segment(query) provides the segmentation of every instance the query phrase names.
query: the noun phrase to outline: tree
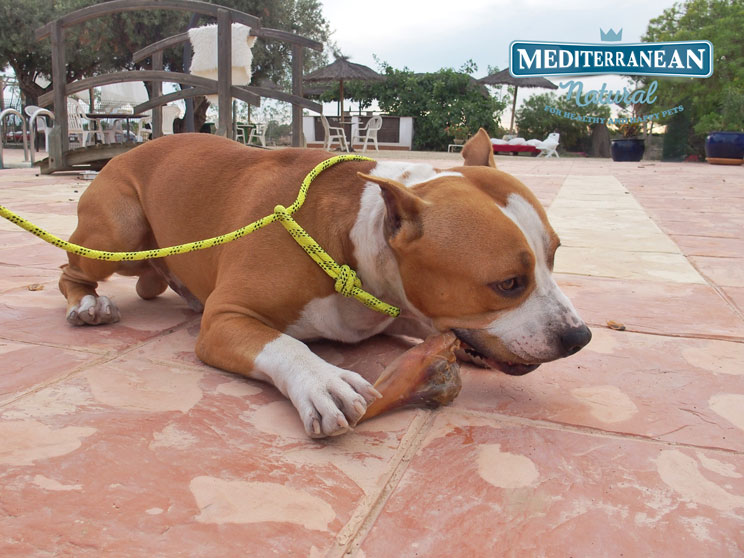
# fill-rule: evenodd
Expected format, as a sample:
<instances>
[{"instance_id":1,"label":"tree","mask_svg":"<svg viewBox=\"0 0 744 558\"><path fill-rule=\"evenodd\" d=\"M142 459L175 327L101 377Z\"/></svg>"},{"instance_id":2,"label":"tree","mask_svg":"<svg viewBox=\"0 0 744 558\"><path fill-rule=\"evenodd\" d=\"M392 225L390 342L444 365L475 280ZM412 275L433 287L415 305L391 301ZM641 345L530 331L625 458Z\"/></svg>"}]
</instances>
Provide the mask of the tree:
<instances>
[{"instance_id":1,"label":"tree","mask_svg":"<svg viewBox=\"0 0 744 558\"><path fill-rule=\"evenodd\" d=\"M669 78L659 79L657 104L667 106L683 105L692 125L690 142L699 146L704 135L711 131L725 127L722 116L726 99L742 95L744 91L744 40L741 33L744 28L744 0L687 0L667 9L659 16L650 21L643 40L653 42L689 40L710 40L714 47L714 74L706 79ZM645 77L644 82L654 81L652 77Z\"/></svg>"},{"instance_id":2,"label":"tree","mask_svg":"<svg viewBox=\"0 0 744 558\"><path fill-rule=\"evenodd\" d=\"M545 110L545 106L557 108L562 112L575 114L582 117L591 117L610 118L610 108L606 105L588 105L580 108L572 99L566 99L564 95L558 96L553 93L545 93L532 96L523 103L516 115L516 124L520 137L543 139L549 134L558 130L561 136L561 143L567 150L576 151L589 151L591 131L594 125L577 119L572 119Z\"/></svg>"},{"instance_id":3,"label":"tree","mask_svg":"<svg viewBox=\"0 0 744 558\"><path fill-rule=\"evenodd\" d=\"M60 15L63 11L71 11L92 3L84 0L54 3L47 0L27 0L20 10L18 3L12 0L0 0L0 59L13 69L20 88L29 102L35 103L38 96L45 90L34 81L41 75L49 76L51 72L50 41L40 42L35 41L34 32L36 28ZM82 62L78 56L78 63Z\"/></svg>"},{"instance_id":4,"label":"tree","mask_svg":"<svg viewBox=\"0 0 744 558\"><path fill-rule=\"evenodd\" d=\"M133 52L163 38L183 32L188 28L190 15L185 12L166 10L140 10L101 17L66 30L67 82L111 71L148 68L149 62L135 64L130 60ZM40 75L49 78L51 72L50 40L36 41L34 35L35 29L67 13L105 0L24 0L20 10L17 0L0 0L0 61L7 61L14 71L28 104L35 104L39 95L49 88L40 86L35 82ZM261 17L263 26L290 31L323 42L330 36L329 25L323 17L318 0L220 0L213 2ZM259 40L254 50L254 74L256 81L264 76L284 85L289 81L291 73L289 46L282 42ZM181 49L166 49L164 59L166 69L182 71ZM323 54L313 52L306 55L306 67L312 67L324 63ZM198 25L206 23L200 17Z\"/></svg>"},{"instance_id":5,"label":"tree","mask_svg":"<svg viewBox=\"0 0 744 558\"><path fill-rule=\"evenodd\" d=\"M478 70L470 60L459 72L447 67L433 73L415 73L408 69L398 70L385 63L381 64L386 80L381 82L350 83L346 89L348 96L368 106L376 99L382 111L392 115L414 117L414 148L421 150L446 150L448 144L452 143L454 129L462 129L472 136L481 126L491 133L496 131L498 117L505 107L504 103L491 97L485 87L477 83L468 73ZM337 94L333 89L323 100L333 100Z\"/></svg>"}]
</instances>

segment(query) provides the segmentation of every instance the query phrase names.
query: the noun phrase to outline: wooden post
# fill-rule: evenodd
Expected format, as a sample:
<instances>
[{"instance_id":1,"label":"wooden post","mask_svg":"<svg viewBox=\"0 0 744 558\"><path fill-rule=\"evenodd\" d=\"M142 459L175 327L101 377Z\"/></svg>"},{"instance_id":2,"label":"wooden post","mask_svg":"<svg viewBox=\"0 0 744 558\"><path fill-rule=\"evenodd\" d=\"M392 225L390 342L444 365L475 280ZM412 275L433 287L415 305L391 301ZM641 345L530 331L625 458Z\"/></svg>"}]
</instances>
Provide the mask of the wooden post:
<instances>
[{"instance_id":1,"label":"wooden post","mask_svg":"<svg viewBox=\"0 0 744 558\"><path fill-rule=\"evenodd\" d=\"M66 168L66 154L69 150L68 119L66 88L66 70L65 51L64 30L60 20L55 20L52 25L51 34L52 78L52 84L54 92L54 124L50 140L49 164L46 171L51 172Z\"/></svg>"},{"instance_id":2,"label":"wooden post","mask_svg":"<svg viewBox=\"0 0 744 558\"><path fill-rule=\"evenodd\" d=\"M232 81L232 38L231 19L228 11L224 9L219 9L217 18L218 26L218 92L219 116L217 134L234 140L233 130L232 99L231 91Z\"/></svg>"},{"instance_id":3,"label":"wooden post","mask_svg":"<svg viewBox=\"0 0 744 558\"><path fill-rule=\"evenodd\" d=\"M518 87L519 86L514 86L514 94L512 106L510 125L510 128L509 133L512 134L514 133L514 125L516 106Z\"/></svg>"},{"instance_id":4,"label":"wooden post","mask_svg":"<svg viewBox=\"0 0 744 558\"><path fill-rule=\"evenodd\" d=\"M195 132L194 107L194 103L193 98L190 97L185 100L185 114L184 116L185 132ZM183 54L183 63L182 70L184 73L188 73L190 69L192 60L192 47L189 39L184 44L182 52ZM200 17L198 13L193 13L188 24L188 29L195 27Z\"/></svg>"},{"instance_id":5,"label":"wooden post","mask_svg":"<svg viewBox=\"0 0 744 558\"><path fill-rule=\"evenodd\" d=\"M303 47L294 43L292 46L292 94L303 98L303 86L302 82L303 68ZM292 147L303 147L302 114L302 107L292 104Z\"/></svg>"},{"instance_id":6,"label":"wooden post","mask_svg":"<svg viewBox=\"0 0 744 558\"><path fill-rule=\"evenodd\" d=\"M159 106L152 109L152 120L151 124L152 128L152 139L163 136L162 127L163 123L162 116L162 106ZM159 71L163 70L163 52L161 51L153 53L151 60L152 62L152 70ZM162 81L152 81L152 92L154 99L162 95Z\"/></svg>"}]
</instances>

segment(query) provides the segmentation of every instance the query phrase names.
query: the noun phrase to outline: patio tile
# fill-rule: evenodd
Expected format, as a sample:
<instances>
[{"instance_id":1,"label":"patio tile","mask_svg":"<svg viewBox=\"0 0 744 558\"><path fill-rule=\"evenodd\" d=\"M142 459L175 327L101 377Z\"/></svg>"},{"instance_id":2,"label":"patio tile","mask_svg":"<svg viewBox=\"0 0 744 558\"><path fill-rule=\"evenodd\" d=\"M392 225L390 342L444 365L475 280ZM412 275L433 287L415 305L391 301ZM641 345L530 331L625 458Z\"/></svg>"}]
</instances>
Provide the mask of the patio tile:
<instances>
[{"instance_id":1,"label":"patio tile","mask_svg":"<svg viewBox=\"0 0 744 558\"><path fill-rule=\"evenodd\" d=\"M744 314L744 288L738 287L723 287L722 290L733 302L738 309L740 313Z\"/></svg>"},{"instance_id":2,"label":"patio tile","mask_svg":"<svg viewBox=\"0 0 744 558\"><path fill-rule=\"evenodd\" d=\"M703 214L691 212L682 215L678 212L673 210L660 211L656 209L657 216L656 220L660 227L669 235L688 235L729 238L741 238L741 232L744 228L744 215L725 213L711 214Z\"/></svg>"},{"instance_id":3,"label":"patio tile","mask_svg":"<svg viewBox=\"0 0 744 558\"><path fill-rule=\"evenodd\" d=\"M709 280L719 286L730 287L744 287L744 257L733 258L717 257L695 256L690 258L691 261L702 274Z\"/></svg>"},{"instance_id":4,"label":"patio tile","mask_svg":"<svg viewBox=\"0 0 744 558\"><path fill-rule=\"evenodd\" d=\"M604 247L578 247L567 245L560 248L556 254L554 271L558 273L573 273L585 276L665 282L684 284L705 284L705 280L683 255L654 251L637 251L609 250Z\"/></svg>"},{"instance_id":5,"label":"patio tile","mask_svg":"<svg viewBox=\"0 0 744 558\"><path fill-rule=\"evenodd\" d=\"M80 196L79 190L75 190L74 193L64 193L63 200L56 196L38 196L36 190L11 190L11 196L3 195L4 206L14 213L32 222L32 218L26 216L31 214L38 215L47 215L49 214L71 216L77 215L77 206ZM50 192L54 193L54 189Z\"/></svg>"},{"instance_id":6,"label":"patio tile","mask_svg":"<svg viewBox=\"0 0 744 558\"><path fill-rule=\"evenodd\" d=\"M89 353L8 341L0 339L0 357L3 371L0 375L0 406L17 397L37 386L45 384L66 376L82 365L91 361L98 357Z\"/></svg>"},{"instance_id":7,"label":"patio tile","mask_svg":"<svg viewBox=\"0 0 744 558\"><path fill-rule=\"evenodd\" d=\"M14 266L0 263L0 293L6 292L15 289L37 289L40 287L58 292L57 285L60 273L59 269Z\"/></svg>"},{"instance_id":8,"label":"patio tile","mask_svg":"<svg viewBox=\"0 0 744 558\"><path fill-rule=\"evenodd\" d=\"M548 210L552 225L561 238L562 246L556 256L556 271L601 277L660 280L682 283L704 283L703 279L682 254L674 241L663 232L615 176L572 176L567 177L562 187Z\"/></svg>"},{"instance_id":9,"label":"patio tile","mask_svg":"<svg viewBox=\"0 0 744 558\"><path fill-rule=\"evenodd\" d=\"M537 197L545 207L549 207L554 200L563 183L563 178L559 177L540 175L525 173L515 173L515 176L525 184Z\"/></svg>"},{"instance_id":10,"label":"patio tile","mask_svg":"<svg viewBox=\"0 0 744 558\"><path fill-rule=\"evenodd\" d=\"M550 213L552 226L558 231L563 246L601 247L608 251L661 252L679 254L680 250L676 243L661 231L646 214L642 214L634 210L586 211L576 208L561 210L559 215L552 207Z\"/></svg>"},{"instance_id":11,"label":"patio tile","mask_svg":"<svg viewBox=\"0 0 744 558\"><path fill-rule=\"evenodd\" d=\"M673 240L680 248L683 253L687 256L730 257L738 257L744 254L744 238L734 238L712 237L688 235L673 235Z\"/></svg>"},{"instance_id":12,"label":"patio tile","mask_svg":"<svg viewBox=\"0 0 744 558\"><path fill-rule=\"evenodd\" d=\"M45 213L33 211L23 212L15 211L22 217L45 230L63 238L67 238L73 231L77 223L77 217L75 213L71 213L62 215L55 213ZM17 226L4 219L0 219L0 231L7 231L16 232L20 230ZM32 237L31 233L25 233ZM42 243L41 239L36 241Z\"/></svg>"},{"instance_id":13,"label":"patio tile","mask_svg":"<svg viewBox=\"0 0 744 558\"><path fill-rule=\"evenodd\" d=\"M36 243L41 242L38 238L19 228L13 230L3 231L0 237L0 248L4 248L36 244Z\"/></svg>"},{"instance_id":14,"label":"patio tile","mask_svg":"<svg viewBox=\"0 0 744 558\"><path fill-rule=\"evenodd\" d=\"M679 443L743 452L744 448L744 411L728 408L731 402L740 400L744 404L744 344L724 341L682 338L614 331L604 328L593 328L593 340L581 352L568 359L544 364L537 370L522 377L512 377L493 371L463 366L463 389L451 408L519 417Z\"/></svg>"},{"instance_id":15,"label":"patio tile","mask_svg":"<svg viewBox=\"0 0 744 558\"><path fill-rule=\"evenodd\" d=\"M134 291L135 281L131 278L117 276L99 285L99 293L107 295L115 301L122 313L122 319L119 323L92 327L77 327L69 325L65 320L65 300L56 288L49 287L39 291L29 291L25 289L12 290L3 294L0 304L0 336L10 340L73 347L84 351L105 352L113 349L118 350L151 338L164 331L189 321L197 317L175 293L168 291L154 300L142 301Z\"/></svg>"},{"instance_id":16,"label":"patio tile","mask_svg":"<svg viewBox=\"0 0 744 558\"><path fill-rule=\"evenodd\" d=\"M447 412L439 414L427 437L360 547L364 556L430 557L473 556L663 556L740 555L744 550L741 522L744 505L744 459L739 455L538 427L527 422L491 424L476 416Z\"/></svg>"},{"instance_id":17,"label":"patio tile","mask_svg":"<svg viewBox=\"0 0 744 558\"><path fill-rule=\"evenodd\" d=\"M594 325L604 325L610 320L624 324L628 330L647 333L677 336L712 338L727 338L740 341L744 339L744 323L735 310L708 285L618 279L560 274L558 278L558 283L585 320Z\"/></svg>"},{"instance_id":18,"label":"patio tile","mask_svg":"<svg viewBox=\"0 0 744 558\"><path fill-rule=\"evenodd\" d=\"M47 270L55 270L59 275L59 268L68 261L65 251L44 242L37 238L35 243L5 248L0 248L0 264L19 266L23 266L29 268L37 268ZM69 235L62 235L60 238L66 239Z\"/></svg>"},{"instance_id":19,"label":"patio tile","mask_svg":"<svg viewBox=\"0 0 744 558\"><path fill-rule=\"evenodd\" d=\"M4 490L0 522L6 535L0 545L3 557L37 556L46 553L81 556L120 555L138 556L159 555L167 548L169 555L261 555L269 548L284 556L321 556L336 545L335 538L367 496L375 501L379 486L386 483L390 461L396 459L400 443L418 412L400 413L358 426L355 435L319 442L308 439L291 405L272 387L237 380L233 375L205 367L202 371L154 364L146 360L125 358L91 368L55 386L6 408L0 431L9 442L0 447L0 477Z\"/></svg>"},{"instance_id":20,"label":"patio tile","mask_svg":"<svg viewBox=\"0 0 744 558\"><path fill-rule=\"evenodd\" d=\"M194 350L200 329L200 316L196 316L187 325L133 349L131 354L138 358L178 365L194 366L199 367L204 365L197 357Z\"/></svg>"},{"instance_id":21,"label":"patio tile","mask_svg":"<svg viewBox=\"0 0 744 558\"><path fill-rule=\"evenodd\" d=\"M209 367L193 354L200 320L173 292L149 302L138 299L132 278L114 277L99 288L122 308L122 323L98 328L73 328L64 322L64 300L55 287L64 255L8 223L0 223L0 351L6 365L0 368L0 556L11 558L50 556L306 556L313 558L400 556L732 556L744 553L744 368L744 290L738 270L744 201L740 169L660 163L617 164L606 160L499 157L496 164L533 188L563 238L556 279L594 329L594 340L578 354L519 378L463 366L463 391L453 405L437 411L404 410L361 423L352 434L325 441L308 440L293 407L273 387ZM33 169L0 171L5 204L64 238L75 226L74 204L87 185L70 176L36 176ZM361 344L314 343L310 348L333 364L358 371L371 380L414 341L402 338L377 337ZM444 168L460 165L458 156L404 153ZM623 323L628 331L607 330L607 319ZM30 283L41 283L43 290L29 291Z\"/></svg>"}]
</instances>

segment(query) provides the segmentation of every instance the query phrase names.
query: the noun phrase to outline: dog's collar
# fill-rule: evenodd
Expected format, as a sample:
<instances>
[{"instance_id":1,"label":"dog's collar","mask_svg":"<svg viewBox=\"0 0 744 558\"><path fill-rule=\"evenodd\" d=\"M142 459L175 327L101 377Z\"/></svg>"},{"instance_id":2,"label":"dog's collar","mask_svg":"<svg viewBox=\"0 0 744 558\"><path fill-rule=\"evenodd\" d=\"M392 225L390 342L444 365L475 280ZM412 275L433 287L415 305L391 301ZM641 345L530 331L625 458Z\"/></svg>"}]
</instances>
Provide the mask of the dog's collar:
<instances>
[{"instance_id":1,"label":"dog's collar","mask_svg":"<svg viewBox=\"0 0 744 558\"><path fill-rule=\"evenodd\" d=\"M328 168L342 161L357 160L372 161L373 159L357 155L339 155L323 161L311 170L303 181L296 201L288 209L280 205L275 207L274 214L292 237L324 272L335 280L334 287L337 292L347 297L353 297L368 307L376 311L395 317L400 316L400 309L382 301L362 289L362 284L355 271L347 265L339 265L331 257L290 215L299 209L304 202L309 186L318 175Z\"/></svg>"}]
</instances>

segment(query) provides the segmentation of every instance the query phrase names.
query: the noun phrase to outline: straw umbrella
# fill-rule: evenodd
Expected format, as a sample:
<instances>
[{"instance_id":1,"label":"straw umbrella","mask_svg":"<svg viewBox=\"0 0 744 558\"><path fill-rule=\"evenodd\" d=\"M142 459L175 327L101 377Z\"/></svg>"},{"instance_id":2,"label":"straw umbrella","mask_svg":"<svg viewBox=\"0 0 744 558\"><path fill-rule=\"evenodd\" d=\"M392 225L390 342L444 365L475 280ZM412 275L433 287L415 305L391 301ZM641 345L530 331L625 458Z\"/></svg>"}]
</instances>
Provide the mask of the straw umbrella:
<instances>
[{"instance_id":1,"label":"straw umbrella","mask_svg":"<svg viewBox=\"0 0 744 558\"><path fill-rule=\"evenodd\" d=\"M332 63L311 73L304 77L304 80L308 82L327 82L338 81L340 84L340 116L343 117L344 85L344 81L381 81L386 78L379 74L367 66L350 62L346 56L340 56Z\"/></svg>"},{"instance_id":2,"label":"straw umbrella","mask_svg":"<svg viewBox=\"0 0 744 558\"><path fill-rule=\"evenodd\" d=\"M510 133L514 128L514 123L518 87L524 87L554 89L559 87L550 81L540 76L530 77L515 77L511 75L508 68L503 70L480 79L479 83L490 85L510 85L514 87L514 91L510 127Z\"/></svg>"}]
</instances>

